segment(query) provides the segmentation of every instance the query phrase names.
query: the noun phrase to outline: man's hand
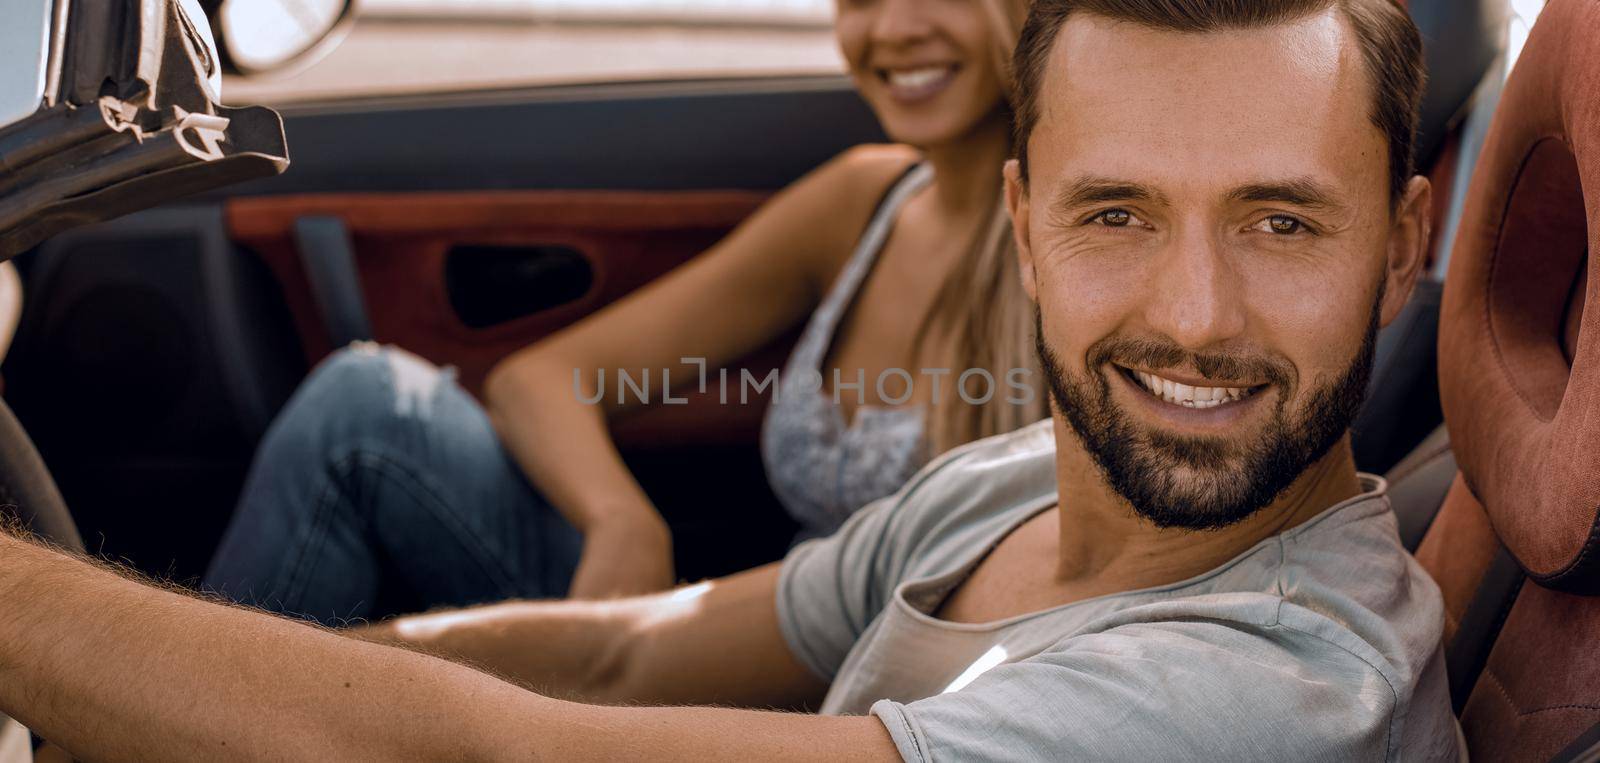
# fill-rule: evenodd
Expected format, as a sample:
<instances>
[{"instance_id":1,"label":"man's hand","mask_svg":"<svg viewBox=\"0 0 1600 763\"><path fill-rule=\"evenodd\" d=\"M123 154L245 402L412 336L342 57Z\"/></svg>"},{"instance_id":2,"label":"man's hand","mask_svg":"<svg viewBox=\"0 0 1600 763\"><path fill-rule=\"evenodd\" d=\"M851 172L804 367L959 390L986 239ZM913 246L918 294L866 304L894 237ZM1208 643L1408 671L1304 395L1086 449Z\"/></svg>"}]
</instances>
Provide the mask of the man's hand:
<instances>
[{"instance_id":1,"label":"man's hand","mask_svg":"<svg viewBox=\"0 0 1600 763\"><path fill-rule=\"evenodd\" d=\"M653 512L610 518L595 523L586 529L582 554L568 596L578 599L602 599L656 592L670 587L675 582L671 534L665 523Z\"/></svg>"}]
</instances>

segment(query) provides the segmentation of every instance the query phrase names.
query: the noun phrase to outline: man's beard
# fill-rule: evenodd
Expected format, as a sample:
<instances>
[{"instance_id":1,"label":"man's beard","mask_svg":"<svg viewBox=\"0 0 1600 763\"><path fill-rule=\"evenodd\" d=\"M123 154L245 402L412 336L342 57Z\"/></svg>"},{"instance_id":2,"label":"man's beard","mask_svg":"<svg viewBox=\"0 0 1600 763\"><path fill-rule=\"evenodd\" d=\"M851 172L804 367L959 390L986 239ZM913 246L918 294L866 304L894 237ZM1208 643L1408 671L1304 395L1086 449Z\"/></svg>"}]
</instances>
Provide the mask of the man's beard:
<instances>
[{"instance_id":1,"label":"man's beard","mask_svg":"<svg viewBox=\"0 0 1600 763\"><path fill-rule=\"evenodd\" d=\"M1041 317L1036 306L1036 349L1053 400L1097 464L1109 485L1129 503L1136 513L1159 527L1208 530L1234 525L1270 504L1344 435L1360 408L1370 378L1383 291L1381 283L1362 345L1342 376L1312 392L1297 412L1288 411L1291 366L1286 360L1190 352L1169 341L1110 337L1096 342L1086 354L1089 380L1071 379L1043 338ZM1101 371L1112 361L1158 369L1179 367L1187 363L1207 377L1266 379L1279 394L1271 420L1254 443L1222 438L1183 436L1139 426L1112 398L1108 381Z\"/></svg>"}]
</instances>

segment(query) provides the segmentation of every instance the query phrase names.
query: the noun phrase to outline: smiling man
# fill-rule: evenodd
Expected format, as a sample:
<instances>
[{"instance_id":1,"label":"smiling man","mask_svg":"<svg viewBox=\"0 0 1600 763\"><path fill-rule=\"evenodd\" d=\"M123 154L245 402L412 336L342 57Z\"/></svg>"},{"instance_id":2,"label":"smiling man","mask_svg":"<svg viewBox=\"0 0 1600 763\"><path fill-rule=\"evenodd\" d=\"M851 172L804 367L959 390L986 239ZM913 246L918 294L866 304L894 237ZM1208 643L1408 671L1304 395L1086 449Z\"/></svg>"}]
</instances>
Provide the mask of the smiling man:
<instances>
[{"instance_id":1,"label":"smiling man","mask_svg":"<svg viewBox=\"0 0 1600 763\"><path fill-rule=\"evenodd\" d=\"M1051 421L959 449L935 461L897 494L860 511L834 536L800 545L781 564L655 596L606 602L515 603L404 619L348 637L147 587L14 539L0 538L0 708L86 758L734 758L1424 760L1455 758L1457 745L1439 646L1443 612L1437 588L1402 548L1381 480L1354 471L1347 430L1368 378L1375 330L1401 310L1426 251L1429 186L1410 171L1421 76L1416 28L1389 0L1038 0L1016 54L1018 157L1004 169L1024 281L1038 308L1038 347L1055 406ZM729 708L818 707L820 715Z\"/></svg>"}]
</instances>

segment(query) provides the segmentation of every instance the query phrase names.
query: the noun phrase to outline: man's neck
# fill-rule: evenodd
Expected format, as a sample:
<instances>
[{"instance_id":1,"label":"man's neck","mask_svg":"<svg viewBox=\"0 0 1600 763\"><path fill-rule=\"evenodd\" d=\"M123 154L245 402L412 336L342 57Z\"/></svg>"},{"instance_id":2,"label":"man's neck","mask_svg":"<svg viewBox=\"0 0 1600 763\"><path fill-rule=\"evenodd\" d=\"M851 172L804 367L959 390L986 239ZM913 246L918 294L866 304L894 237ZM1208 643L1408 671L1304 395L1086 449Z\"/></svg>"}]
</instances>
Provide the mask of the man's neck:
<instances>
[{"instance_id":1,"label":"man's neck","mask_svg":"<svg viewBox=\"0 0 1600 763\"><path fill-rule=\"evenodd\" d=\"M1213 569L1263 540L1294 527L1361 492L1347 435L1312 465L1272 503L1239 523L1217 530L1200 531L1157 527L1136 514L1129 504L1107 484L1097 466L1068 425L1058 415L1055 420L1057 479L1061 499L1057 580L1090 589L1131 590L1177 582Z\"/></svg>"}]
</instances>

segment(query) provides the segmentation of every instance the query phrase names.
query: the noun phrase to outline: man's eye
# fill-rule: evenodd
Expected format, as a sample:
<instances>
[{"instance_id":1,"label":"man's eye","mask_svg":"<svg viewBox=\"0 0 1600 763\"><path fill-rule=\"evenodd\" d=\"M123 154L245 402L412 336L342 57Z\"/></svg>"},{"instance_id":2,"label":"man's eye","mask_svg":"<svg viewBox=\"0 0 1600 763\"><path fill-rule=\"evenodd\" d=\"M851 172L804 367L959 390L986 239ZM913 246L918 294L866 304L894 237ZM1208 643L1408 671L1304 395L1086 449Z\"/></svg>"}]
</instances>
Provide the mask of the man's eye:
<instances>
[{"instance_id":1,"label":"man's eye","mask_svg":"<svg viewBox=\"0 0 1600 763\"><path fill-rule=\"evenodd\" d=\"M1296 218L1285 215L1271 215L1255 227L1266 232L1282 235L1291 235L1307 231L1307 226L1301 221Z\"/></svg>"},{"instance_id":2,"label":"man's eye","mask_svg":"<svg viewBox=\"0 0 1600 763\"><path fill-rule=\"evenodd\" d=\"M1127 210L1119 209L1111 209L1097 214L1090 220L1107 227L1126 227L1133 221L1133 217Z\"/></svg>"}]
</instances>

